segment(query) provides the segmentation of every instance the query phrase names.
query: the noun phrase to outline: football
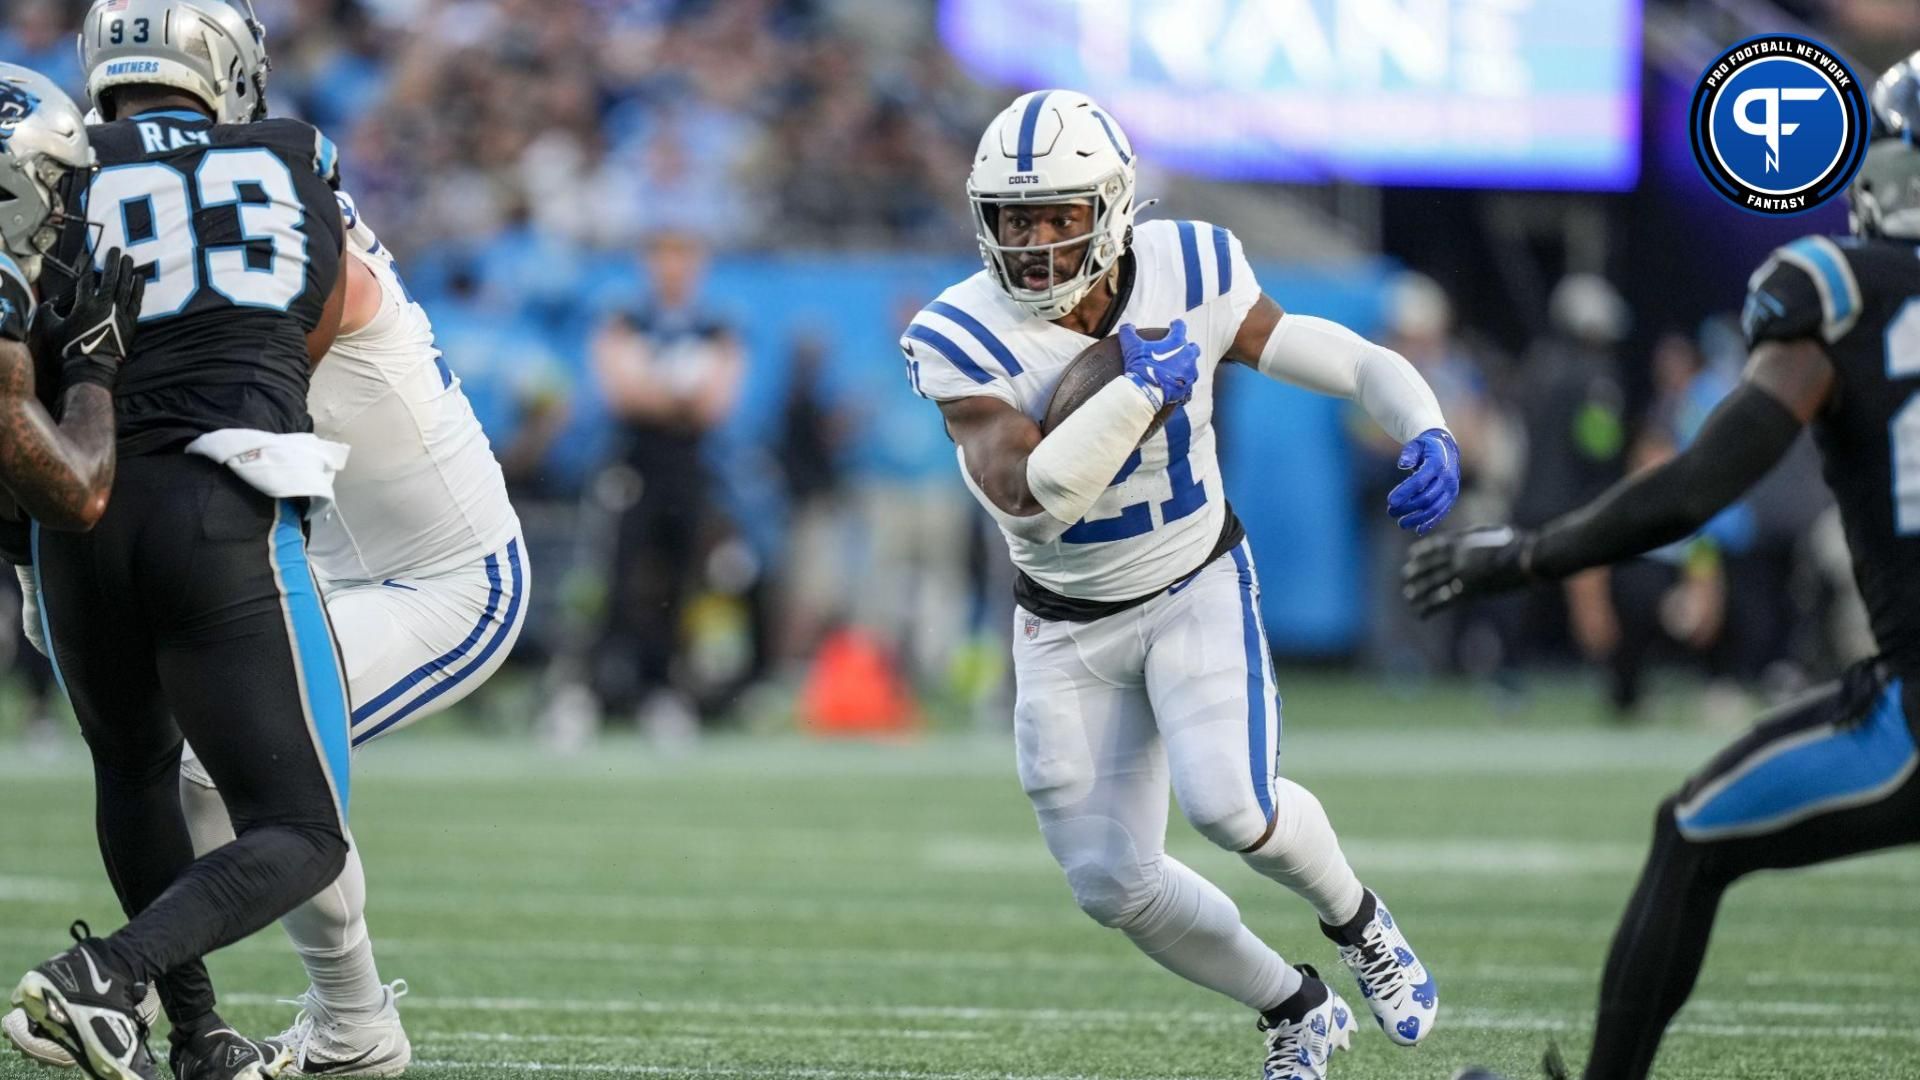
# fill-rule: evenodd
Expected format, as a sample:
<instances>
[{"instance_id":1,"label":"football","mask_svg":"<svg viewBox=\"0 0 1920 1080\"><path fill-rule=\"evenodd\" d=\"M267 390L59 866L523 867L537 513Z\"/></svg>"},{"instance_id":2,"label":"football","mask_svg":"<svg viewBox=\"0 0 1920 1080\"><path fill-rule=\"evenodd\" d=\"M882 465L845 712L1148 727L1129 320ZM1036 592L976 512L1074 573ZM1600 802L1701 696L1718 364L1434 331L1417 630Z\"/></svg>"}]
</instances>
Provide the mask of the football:
<instances>
[{"instance_id":1,"label":"football","mask_svg":"<svg viewBox=\"0 0 1920 1080\"><path fill-rule=\"evenodd\" d=\"M1049 400L1040 426L1043 434L1049 433L1110 381L1123 375L1124 365L1118 335L1112 335L1088 346L1068 363ZM1142 438L1143 442L1157 432L1178 405L1168 405L1156 415ZM1166 328L1141 328L1137 331L1144 340L1158 340L1167 334Z\"/></svg>"}]
</instances>

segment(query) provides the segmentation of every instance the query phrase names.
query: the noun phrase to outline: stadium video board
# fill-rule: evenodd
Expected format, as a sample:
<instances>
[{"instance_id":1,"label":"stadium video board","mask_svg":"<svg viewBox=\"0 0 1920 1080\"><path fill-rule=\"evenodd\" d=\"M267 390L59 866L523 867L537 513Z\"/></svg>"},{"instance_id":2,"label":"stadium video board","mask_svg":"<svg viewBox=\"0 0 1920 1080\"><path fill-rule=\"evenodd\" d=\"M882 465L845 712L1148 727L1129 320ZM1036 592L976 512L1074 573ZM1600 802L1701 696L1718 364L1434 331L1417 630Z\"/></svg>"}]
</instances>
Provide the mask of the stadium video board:
<instances>
[{"instance_id":1,"label":"stadium video board","mask_svg":"<svg viewBox=\"0 0 1920 1080\"><path fill-rule=\"evenodd\" d=\"M1056 85L1090 92L1124 122L1135 144L1170 169L1217 178L1306 182L1340 180L1396 185L1621 190L1634 186L1639 166L1641 0L942 0L939 30L949 50L978 78L1022 89Z\"/></svg>"}]
</instances>

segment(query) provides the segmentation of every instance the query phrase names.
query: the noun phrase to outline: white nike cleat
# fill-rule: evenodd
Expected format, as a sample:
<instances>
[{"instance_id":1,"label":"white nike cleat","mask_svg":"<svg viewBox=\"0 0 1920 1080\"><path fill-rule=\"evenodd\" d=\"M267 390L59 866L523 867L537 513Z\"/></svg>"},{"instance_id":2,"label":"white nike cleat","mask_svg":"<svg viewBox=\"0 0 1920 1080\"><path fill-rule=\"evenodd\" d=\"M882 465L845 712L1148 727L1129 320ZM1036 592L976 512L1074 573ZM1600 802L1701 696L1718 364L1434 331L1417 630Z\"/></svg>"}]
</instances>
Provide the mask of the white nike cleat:
<instances>
[{"instance_id":1,"label":"white nike cleat","mask_svg":"<svg viewBox=\"0 0 1920 1080\"><path fill-rule=\"evenodd\" d=\"M73 1055L27 1015L23 1008L13 1008L0 1019L0 1031L19 1053L40 1065L55 1068L71 1068L76 1065ZM151 986L135 1012L139 1020L150 1028L157 1022L160 1010L160 1003L156 992Z\"/></svg>"},{"instance_id":2,"label":"white nike cleat","mask_svg":"<svg viewBox=\"0 0 1920 1080\"><path fill-rule=\"evenodd\" d=\"M401 1075L411 1061L411 1045L398 1013L397 1000L408 993L408 985L403 979L384 986L380 1008L368 1019L336 1018L310 989L293 1003L301 1007L292 1026L275 1040L288 1046L293 1052L292 1064L284 1076L339 1076L388 1077Z\"/></svg>"},{"instance_id":3,"label":"white nike cleat","mask_svg":"<svg viewBox=\"0 0 1920 1080\"><path fill-rule=\"evenodd\" d=\"M1345 927L1337 928L1322 924L1323 933L1338 945L1340 957L1355 976L1362 997L1366 1000L1381 1028L1395 1044L1414 1047L1432 1031L1437 1015L1437 991L1435 981L1413 951L1385 905L1368 889L1356 918Z\"/></svg>"},{"instance_id":4,"label":"white nike cleat","mask_svg":"<svg viewBox=\"0 0 1920 1080\"><path fill-rule=\"evenodd\" d=\"M1314 969L1306 965L1297 965L1304 979L1301 990L1291 999L1262 1017L1258 1025L1266 1034L1267 1049L1261 1073L1262 1080L1324 1080L1333 1051L1349 1049L1355 1023L1352 1011L1341 998L1319 979ZM1297 1001L1303 1005L1297 1016L1283 1015Z\"/></svg>"}]
</instances>

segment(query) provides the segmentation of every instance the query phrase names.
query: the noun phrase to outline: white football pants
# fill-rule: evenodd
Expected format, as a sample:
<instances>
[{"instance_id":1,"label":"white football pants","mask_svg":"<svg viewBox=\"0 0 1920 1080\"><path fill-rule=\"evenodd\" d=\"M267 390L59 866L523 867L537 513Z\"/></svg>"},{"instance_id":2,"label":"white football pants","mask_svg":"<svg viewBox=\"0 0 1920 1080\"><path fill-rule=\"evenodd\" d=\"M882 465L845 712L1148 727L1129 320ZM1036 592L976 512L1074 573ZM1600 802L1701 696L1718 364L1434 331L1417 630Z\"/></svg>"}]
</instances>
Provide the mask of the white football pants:
<instances>
[{"instance_id":1,"label":"white football pants","mask_svg":"<svg viewBox=\"0 0 1920 1080\"><path fill-rule=\"evenodd\" d=\"M1206 837L1306 899L1327 924L1342 925L1356 914L1364 896L1317 798L1277 774L1280 709L1259 609L1259 588L1245 541L1186 580L1138 607L1088 623L1049 622L1016 607L1013 649L1017 691L1015 719L1019 772L1044 836L1081 909L1103 925L1119 929L1157 961L1182 976L1262 1010L1277 1004L1299 986L1299 975L1242 924L1232 900L1165 852L1169 783L1186 818Z\"/></svg>"}]
</instances>

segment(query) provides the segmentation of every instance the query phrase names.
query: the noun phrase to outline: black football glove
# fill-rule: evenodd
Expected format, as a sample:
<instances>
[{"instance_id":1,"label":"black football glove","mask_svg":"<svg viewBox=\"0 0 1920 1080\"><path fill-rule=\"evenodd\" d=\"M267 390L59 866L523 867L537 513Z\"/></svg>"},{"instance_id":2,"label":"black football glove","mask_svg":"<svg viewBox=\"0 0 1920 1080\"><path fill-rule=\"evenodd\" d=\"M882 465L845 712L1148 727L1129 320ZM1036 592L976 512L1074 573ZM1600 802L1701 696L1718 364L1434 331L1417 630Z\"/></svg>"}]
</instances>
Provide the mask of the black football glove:
<instances>
[{"instance_id":1,"label":"black football glove","mask_svg":"<svg viewBox=\"0 0 1920 1080\"><path fill-rule=\"evenodd\" d=\"M117 248L108 251L103 270L88 264L75 282L72 293L58 301L38 305L29 327L29 341L36 355L57 358L62 365L63 389L89 382L111 388L132 346L146 280L132 260Z\"/></svg>"},{"instance_id":2,"label":"black football glove","mask_svg":"<svg viewBox=\"0 0 1920 1080\"><path fill-rule=\"evenodd\" d=\"M1536 579L1529 569L1535 533L1504 526L1478 528L1430 537L1413 544L1403 568L1403 594L1419 615L1425 618L1467 597L1486 595L1518 588Z\"/></svg>"}]
</instances>

